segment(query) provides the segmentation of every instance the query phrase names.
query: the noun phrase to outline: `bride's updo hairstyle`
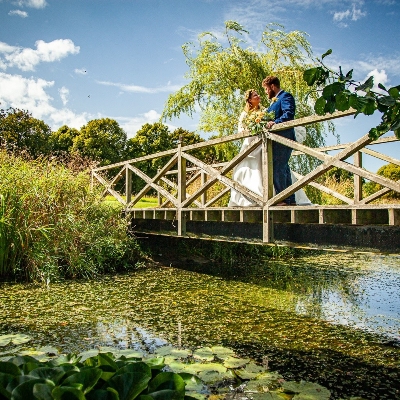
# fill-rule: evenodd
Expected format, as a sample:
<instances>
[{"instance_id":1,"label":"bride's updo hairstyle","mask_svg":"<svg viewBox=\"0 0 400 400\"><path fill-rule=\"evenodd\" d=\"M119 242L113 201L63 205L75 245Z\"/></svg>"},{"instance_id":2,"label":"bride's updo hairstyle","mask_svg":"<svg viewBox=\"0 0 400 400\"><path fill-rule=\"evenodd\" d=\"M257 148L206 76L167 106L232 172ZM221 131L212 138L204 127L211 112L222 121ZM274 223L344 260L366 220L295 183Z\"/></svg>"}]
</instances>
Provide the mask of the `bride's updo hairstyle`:
<instances>
[{"instance_id":1,"label":"bride's updo hairstyle","mask_svg":"<svg viewBox=\"0 0 400 400\"><path fill-rule=\"evenodd\" d=\"M255 92L257 91L254 89L250 89L246 91L244 97L246 103L245 104L244 111L248 113L249 112L253 110L252 104L250 102L251 97L254 91ZM257 109L261 108L258 105Z\"/></svg>"}]
</instances>

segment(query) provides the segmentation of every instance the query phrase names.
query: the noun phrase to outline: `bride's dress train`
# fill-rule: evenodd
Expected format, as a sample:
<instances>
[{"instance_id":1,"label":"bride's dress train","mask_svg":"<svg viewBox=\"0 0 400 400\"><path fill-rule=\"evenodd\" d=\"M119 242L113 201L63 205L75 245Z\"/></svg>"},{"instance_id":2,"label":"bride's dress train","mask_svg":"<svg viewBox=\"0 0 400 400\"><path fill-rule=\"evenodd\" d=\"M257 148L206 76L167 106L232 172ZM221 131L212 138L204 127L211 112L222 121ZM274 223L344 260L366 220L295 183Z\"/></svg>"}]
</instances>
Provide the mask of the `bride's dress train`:
<instances>
[{"instance_id":1,"label":"bride's dress train","mask_svg":"<svg viewBox=\"0 0 400 400\"><path fill-rule=\"evenodd\" d=\"M233 180L237 182L262 197L263 196L262 175L262 150L261 145L254 150L234 168L233 176ZM232 188L230 200L228 206L231 207L238 206L243 207L256 206L257 204L242 194L233 189ZM313 205L302 188L299 191L295 192L296 205ZM258 138L253 136L244 139L240 152L245 151L253 141ZM305 135L305 128L299 128L301 129L295 128L296 137L297 141L301 143L304 139ZM297 180L292 171L291 173L292 183L296 182ZM241 127L242 116L239 125L239 132Z\"/></svg>"}]
</instances>

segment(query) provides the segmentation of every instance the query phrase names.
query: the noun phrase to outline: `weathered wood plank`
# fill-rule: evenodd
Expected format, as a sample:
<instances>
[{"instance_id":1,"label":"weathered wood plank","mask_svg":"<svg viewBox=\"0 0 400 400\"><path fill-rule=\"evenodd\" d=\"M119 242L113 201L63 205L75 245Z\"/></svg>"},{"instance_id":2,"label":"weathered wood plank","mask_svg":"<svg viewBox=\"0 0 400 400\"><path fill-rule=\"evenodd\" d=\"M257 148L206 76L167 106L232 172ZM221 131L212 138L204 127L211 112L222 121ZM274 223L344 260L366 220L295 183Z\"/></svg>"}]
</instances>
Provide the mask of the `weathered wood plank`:
<instances>
[{"instance_id":1,"label":"weathered wood plank","mask_svg":"<svg viewBox=\"0 0 400 400\"><path fill-rule=\"evenodd\" d=\"M125 200L124 200L120 194L112 189L113 188L108 187L108 182L102 177L98 174L96 172L92 171L94 177L101 183L105 186L106 186L106 191L113 195L119 202L125 206L126 204Z\"/></svg>"},{"instance_id":2,"label":"weathered wood plank","mask_svg":"<svg viewBox=\"0 0 400 400\"><path fill-rule=\"evenodd\" d=\"M396 159L381 153L370 149L365 148L360 150L361 151L366 154L370 155L387 162L390 163L400 166L400 160Z\"/></svg>"}]
</instances>

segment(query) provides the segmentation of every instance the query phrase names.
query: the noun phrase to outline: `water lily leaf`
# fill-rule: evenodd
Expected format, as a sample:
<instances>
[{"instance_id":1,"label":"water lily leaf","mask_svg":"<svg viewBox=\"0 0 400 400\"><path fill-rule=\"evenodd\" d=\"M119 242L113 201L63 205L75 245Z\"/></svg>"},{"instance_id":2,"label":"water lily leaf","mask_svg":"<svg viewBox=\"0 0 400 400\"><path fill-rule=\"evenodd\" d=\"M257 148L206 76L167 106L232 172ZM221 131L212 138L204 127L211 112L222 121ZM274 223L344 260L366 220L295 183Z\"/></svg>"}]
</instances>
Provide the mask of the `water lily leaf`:
<instances>
[{"instance_id":1,"label":"water lily leaf","mask_svg":"<svg viewBox=\"0 0 400 400\"><path fill-rule=\"evenodd\" d=\"M57 366L70 365L74 365L80 361L81 361L80 356L79 358L76 354L70 353L72 354L65 355L61 355L58 357L50 360L48 363L49 366Z\"/></svg>"},{"instance_id":2,"label":"water lily leaf","mask_svg":"<svg viewBox=\"0 0 400 400\"><path fill-rule=\"evenodd\" d=\"M98 355L99 354L99 350L95 349L91 349L93 350L87 350L89 351L82 352L78 354L78 357L80 357L80 361L83 362L90 358Z\"/></svg>"},{"instance_id":3,"label":"water lily leaf","mask_svg":"<svg viewBox=\"0 0 400 400\"><path fill-rule=\"evenodd\" d=\"M125 372L121 374L113 376L108 382L114 390L118 392L119 398L121 400L130 400L136 398L141 392L147 388L148 383L151 378L148 374L134 373Z\"/></svg>"},{"instance_id":4,"label":"water lily leaf","mask_svg":"<svg viewBox=\"0 0 400 400\"><path fill-rule=\"evenodd\" d=\"M52 394L55 400L61 400L65 398L75 398L78 400L85 400L85 396L83 392L80 390L74 387L62 386L58 386L53 389ZM71 394L74 396L67 396L63 396L66 394Z\"/></svg>"},{"instance_id":5,"label":"water lily leaf","mask_svg":"<svg viewBox=\"0 0 400 400\"><path fill-rule=\"evenodd\" d=\"M22 334L7 334L9 335L4 335L0 336L0 347L3 347L8 345L12 343L12 344L16 345L23 344L28 342L33 339L30 336Z\"/></svg>"},{"instance_id":6,"label":"water lily leaf","mask_svg":"<svg viewBox=\"0 0 400 400\"><path fill-rule=\"evenodd\" d=\"M98 366L109 366L115 371L117 371L119 368L116 362L113 360L112 355L111 353L99 353L97 357L98 362Z\"/></svg>"},{"instance_id":7,"label":"water lily leaf","mask_svg":"<svg viewBox=\"0 0 400 400\"><path fill-rule=\"evenodd\" d=\"M218 363L208 363L204 364L198 363L194 363L192 364L186 364L185 371L186 372L195 374L203 372L212 371L222 374L226 373L227 371L226 367Z\"/></svg>"},{"instance_id":8,"label":"water lily leaf","mask_svg":"<svg viewBox=\"0 0 400 400\"><path fill-rule=\"evenodd\" d=\"M4 396L6 398L10 398L11 396L11 391L6 390L6 389L9 384L14 378L14 376L9 374L3 373L0 372L0 395Z\"/></svg>"},{"instance_id":9,"label":"water lily leaf","mask_svg":"<svg viewBox=\"0 0 400 400\"><path fill-rule=\"evenodd\" d=\"M250 363L250 359L245 359L232 357L228 357L224 362L223 365L227 368L237 368L242 367L248 363L249 361Z\"/></svg>"},{"instance_id":10,"label":"water lily leaf","mask_svg":"<svg viewBox=\"0 0 400 400\"><path fill-rule=\"evenodd\" d=\"M196 359L206 360L207 361L211 361L214 359L214 355L212 349L209 347L198 348L193 354L193 357Z\"/></svg>"},{"instance_id":11,"label":"water lily leaf","mask_svg":"<svg viewBox=\"0 0 400 400\"><path fill-rule=\"evenodd\" d=\"M145 359L144 362L152 369L160 369L164 368L166 364L165 365L164 359L163 357L159 357L157 358L153 358Z\"/></svg>"},{"instance_id":12,"label":"water lily leaf","mask_svg":"<svg viewBox=\"0 0 400 400\"><path fill-rule=\"evenodd\" d=\"M190 373L190 369L193 364L189 364L174 360L171 363L167 364L168 366L172 371L173 372L177 373L186 372ZM193 372L196 373L196 372L197 371Z\"/></svg>"},{"instance_id":13,"label":"water lily leaf","mask_svg":"<svg viewBox=\"0 0 400 400\"><path fill-rule=\"evenodd\" d=\"M53 390L55 386L53 382L48 382L46 383L37 383L33 386L33 390L32 392L35 397L35 399L42 400L53 400L52 391Z\"/></svg>"},{"instance_id":14,"label":"water lily leaf","mask_svg":"<svg viewBox=\"0 0 400 400\"><path fill-rule=\"evenodd\" d=\"M274 392L268 392L266 393L256 393L252 394L252 399L255 400L281 400L285 398L281 396L278 393Z\"/></svg>"},{"instance_id":15,"label":"water lily leaf","mask_svg":"<svg viewBox=\"0 0 400 400\"><path fill-rule=\"evenodd\" d=\"M203 390L204 389L204 385L200 378L192 374L188 373L179 373L179 374L185 383L185 388L186 392L190 391L199 392Z\"/></svg>"},{"instance_id":16,"label":"water lily leaf","mask_svg":"<svg viewBox=\"0 0 400 400\"><path fill-rule=\"evenodd\" d=\"M234 355L234 351L231 349L220 346L215 346L211 348L213 354L217 357L222 360L224 360L230 356L232 356Z\"/></svg>"},{"instance_id":17,"label":"water lily leaf","mask_svg":"<svg viewBox=\"0 0 400 400\"><path fill-rule=\"evenodd\" d=\"M170 390L177 391L183 398L185 391L185 382L181 376L175 373L171 372L161 372L152 380L150 382L148 386L148 390L150 395L154 392L158 392L161 390Z\"/></svg>"},{"instance_id":18,"label":"water lily leaf","mask_svg":"<svg viewBox=\"0 0 400 400\"><path fill-rule=\"evenodd\" d=\"M238 369L234 372L242 379L253 379L261 373L265 372L265 368L263 366L259 365L252 361L245 366L246 367L242 369Z\"/></svg>"},{"instance_id":19,"label":"water lily leaf","mask_svg":"<svg viewBox=\"0 0 400 400\"><path fill-rule=\"evenodd\" d=\"M127 358L132 358L141 359L144 357L144 353L130 349L125 349L123 350L119 350L116 354L116 356L124 356Z\"/></svg>"},{"instance_id":20,"label":"water lily leaf","mask_svg":"<svg viewBox=\"0 0 400 400\"><path fill-rule=\"evenodd\" d=\"M67 371L61 368L41 367L39 367L30 372L30 376L31 376L52 381L56 384L65 376ZM70 367L74 368L73 366Z\"/></svg>"},{"instance_id":21,"label":"water lily leaf","mask_svg":"<svg viewBox=\"0 0 400 400\"><path fill-rule=\"evenodd\" d=\"M151 379L152 373L150 368L146 363L142 362L137 362L133 363L129 363L127 364L116 372L116 375L120 375L126 373L133 373L139 375L147 376L150 380Z\"/></svg>"},{"instance_id":22,"label":"water lily leaf","mask_svg":"<svg viewBox=\"0 0 400 400\"><path fill-rule=\"evenodd\" d=\"M191 353L191 351L186 349L177 349L171 346L164 346L159 348L154 352L158 355L163 356L170 356L176 358L174 359L183 358L187 358Z\"/></svg>"},{"instance_id":23,"label":"water lily leaf","mask_svg":"<svg viewBox=\"0 0 400 400\"><path fill-rule=\"evenodd\" d=\"M258 375L255 379L248 382L246 386L245 391L263 391L265 387L269 390L274 389L280 387L280 383L283 379L282 375L276 372L265 372Z\"/></svg>"},{"instance_id":24,"label":"water lily leaf","mask_svg":"<svg viewBox=\"0 0 400 400\"><path fill-rule=\"evenodd\" d=\"M3 362L1 363L0 364L0 373L2 373L9 374L15 376L21 375L21 371L20 370L14 363L8 362Z\"/></svg>"},{"instance_id":25,"label":"water lily leaf","mask_svg":"<svg viewBox=\"0 0 400 400\"><path fill-rule=\"evenodd\" d=\"M32 398L32 394L34 385L37 383L46 383L46 381L42 379L30 379L24 382L23 382L14 388L12 392L12 397L10 398L17 400L24 400Z\"/></svg>"},{"instance_id":26,"label":"water lily leaf","mask_svg":"<svg viewBox=\"0 0 400 400\"><path fill-rule=\"evenodd\" d=\"M318 400L329 400L330 396L330 391L324 387L320 385L315 383L302 381L299 383L292 381L288 381L283 383L282 387L285 392L298 394L293 398L299 400L309 400L313 399ZM302 395L302 397L295 397L299 395Z\"/></svg>"},{"instance_id":27,"label":"water lily leaf","mask_svg":"<svg viewBox=\"0 0 400 400\"><path fill-rule=\"evenodd\" d=\"M154 400L181 400L184 398L183 397L180 392L179 392L175 390L166 389L151 393L150 397Z\"/></svg>"},{"instance_id":28,"label":"water lily leaf","mask_svg":"<svg viewBox=\"0 0 400 400\"><path fill-rule=\"evenodd\" d=\"M99 368L87 368L89 369L84 369L79 372L69 376L63 381L63 385L70 386L74 384L82 384L82 389L81 389L84 394L88 393L95 385L100 378L102 374L102 370Z\"/></svg>"}]
</instances>

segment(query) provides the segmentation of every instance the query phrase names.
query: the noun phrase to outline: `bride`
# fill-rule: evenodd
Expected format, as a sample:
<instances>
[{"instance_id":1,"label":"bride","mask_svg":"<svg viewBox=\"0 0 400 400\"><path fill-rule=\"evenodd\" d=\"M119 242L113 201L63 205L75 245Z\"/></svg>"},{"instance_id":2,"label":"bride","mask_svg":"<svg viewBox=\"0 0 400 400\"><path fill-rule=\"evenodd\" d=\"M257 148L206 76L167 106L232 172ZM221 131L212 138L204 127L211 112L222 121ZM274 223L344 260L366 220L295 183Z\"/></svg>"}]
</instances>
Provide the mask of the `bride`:
<instances>
[{"instance_id":1,"label":"bride","mask_svg":"<svg viewBox=\"0 0 400 400\"><path fill-rule=\"evenodd\" d=\"M233 171L233 180L239 183L252 191L262 197L263 196L262 159L262 144L254 150L235 167ZM244 110L239 117L238 128L239 133L245 129L243 122L246 117L249 113L260 109L260 97L255 90L248 90L245 95L246 104ZM244 207L255 206L257 204L232 188L230 200L228 206L231 207L237 206ZM302 188L295 193L296 205L313 205ZM295 127L296 140L300 143L305 139L305 127ZM257 136L252 136L244 139L240 151L241 152L245 151L253 141L257 139ZM292 171L291 173L292 183L297 181Z\"/></svg>"}]
</instances>

